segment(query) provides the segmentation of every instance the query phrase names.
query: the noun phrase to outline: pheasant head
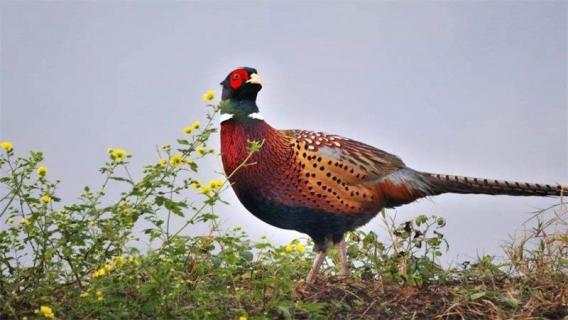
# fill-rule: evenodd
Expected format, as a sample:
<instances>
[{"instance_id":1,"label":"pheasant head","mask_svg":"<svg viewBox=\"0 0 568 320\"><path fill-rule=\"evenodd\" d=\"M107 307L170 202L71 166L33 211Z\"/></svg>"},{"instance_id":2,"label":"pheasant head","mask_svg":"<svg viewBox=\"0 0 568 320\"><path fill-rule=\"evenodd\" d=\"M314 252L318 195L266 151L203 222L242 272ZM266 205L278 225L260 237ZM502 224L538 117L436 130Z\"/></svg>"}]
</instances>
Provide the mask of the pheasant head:
<instances>
[{"instance_id":1,"label":"pheasant head","mask_svg":"<svg viewBox=\"0 0 568 320\"><path fill-rule=\"evenodd\" d=\"M221 109L221 114L227 114L233 117L245 117L259 111L256 102L257 94L262 88L262 83L260 78L257 73L256 69L248 67L241 67L230 72L224 80L220 83L222 86L222 99L226 102Z\"/></svg>"}]
</instances>

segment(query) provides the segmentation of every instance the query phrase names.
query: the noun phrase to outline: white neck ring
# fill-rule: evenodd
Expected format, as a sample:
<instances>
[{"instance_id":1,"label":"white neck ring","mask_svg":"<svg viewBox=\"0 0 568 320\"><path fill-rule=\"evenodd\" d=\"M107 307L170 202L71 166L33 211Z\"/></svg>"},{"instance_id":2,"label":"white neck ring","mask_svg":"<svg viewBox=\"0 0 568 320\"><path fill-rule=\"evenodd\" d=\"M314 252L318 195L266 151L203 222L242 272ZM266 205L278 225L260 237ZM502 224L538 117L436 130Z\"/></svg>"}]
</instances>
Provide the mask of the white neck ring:
<instances>
[{"instance_id":1,"label":"white neck ring","mask_svg":"<svg viewBox=\"0 0 568 320\"><path fill-rule=\"evenodd\" d=\"M264 118L259 112L255 112L248 115L246 116L252 119L264 120ZM227 120L232 119L234 115L232 114L221 114L220 117L220 122L223 122Z\"/></svg>"}]
</instances>

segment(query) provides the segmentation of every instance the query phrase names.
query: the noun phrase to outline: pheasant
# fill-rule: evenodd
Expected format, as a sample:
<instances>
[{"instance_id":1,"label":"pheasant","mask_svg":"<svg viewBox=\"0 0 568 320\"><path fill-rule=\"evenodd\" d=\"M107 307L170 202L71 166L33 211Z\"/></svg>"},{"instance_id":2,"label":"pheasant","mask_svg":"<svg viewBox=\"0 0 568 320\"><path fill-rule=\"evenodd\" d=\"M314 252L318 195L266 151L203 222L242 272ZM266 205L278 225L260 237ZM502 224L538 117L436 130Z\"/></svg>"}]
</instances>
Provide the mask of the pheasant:
<instances>
[{"instance_id":1,"label":"pheasant","mask_svg":"<svg viewBox=\"0 0 568 320\"><path fill-rule=\"evenodd\" d=\"M505 181L500 180L421 172L408 168L399 157L363 143L337 135L303 130L279 130L270 126L259 114L256 98L263 85L255 68L244 67L233 70L222 82L221 135L221 152L224 169L238 198L245 208L262 221L279 228L296 230L308 235L313 239L316 256L305 283L313 282L330 246L335 245L339 253L340 275L349 275L344 234L366 224L382 209L400 206L424 197L448 193L523 196L559 196L567 190L568 186ZM251 140L264 141L262 148L248 160L255 165L240 166L249 154L248 145Z\"/></svg>"}]
</instances>

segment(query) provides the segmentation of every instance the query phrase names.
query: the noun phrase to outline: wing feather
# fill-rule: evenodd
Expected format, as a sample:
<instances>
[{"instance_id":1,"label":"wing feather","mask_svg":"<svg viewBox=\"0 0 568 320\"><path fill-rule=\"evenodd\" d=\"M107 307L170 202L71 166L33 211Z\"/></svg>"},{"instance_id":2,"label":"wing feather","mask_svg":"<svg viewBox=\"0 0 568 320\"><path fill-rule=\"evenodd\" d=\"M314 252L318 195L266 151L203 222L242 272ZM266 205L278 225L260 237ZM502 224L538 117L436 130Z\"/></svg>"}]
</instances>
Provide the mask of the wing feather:
<instances>
[{"instance_id":1,"label":"wing feather","mask_svg":"<svg viewBox=\"0 0 568 320\"><path fill-rule=\"evenodd\" d=\"M297 162L300 167L299 175L301 192L296 198L303 206L311 206L340 213L353 213L368 212L380 208L384 201L382 191L377 185L383 178L396 171L405 167L401 159L394 155L368 145L336 135L319 132L296 130L283 130L282 133L290 140L290 144L296 151Z\"/></svg>"}]
</instances>

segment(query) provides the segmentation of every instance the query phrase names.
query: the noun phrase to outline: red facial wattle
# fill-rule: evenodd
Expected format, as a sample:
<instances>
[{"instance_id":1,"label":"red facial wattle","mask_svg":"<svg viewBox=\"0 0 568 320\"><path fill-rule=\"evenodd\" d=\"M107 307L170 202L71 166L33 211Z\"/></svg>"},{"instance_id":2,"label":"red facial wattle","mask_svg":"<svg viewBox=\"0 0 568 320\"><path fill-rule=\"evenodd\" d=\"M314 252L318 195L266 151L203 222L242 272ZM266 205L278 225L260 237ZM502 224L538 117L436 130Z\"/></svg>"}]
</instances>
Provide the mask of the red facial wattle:
<instances>
[{"instance_id":1,"label":"red facial wattle","mask_svg":"<svg viewBox=\"0 0 568 320\"><path fill-rule=\"evenodd\" d=\"M243 69L237 69L230 74L230 84L231 88L235 90L239 88L248 80L249 80L249 76L247 71Z\"/></svg>"}]
</instances>

